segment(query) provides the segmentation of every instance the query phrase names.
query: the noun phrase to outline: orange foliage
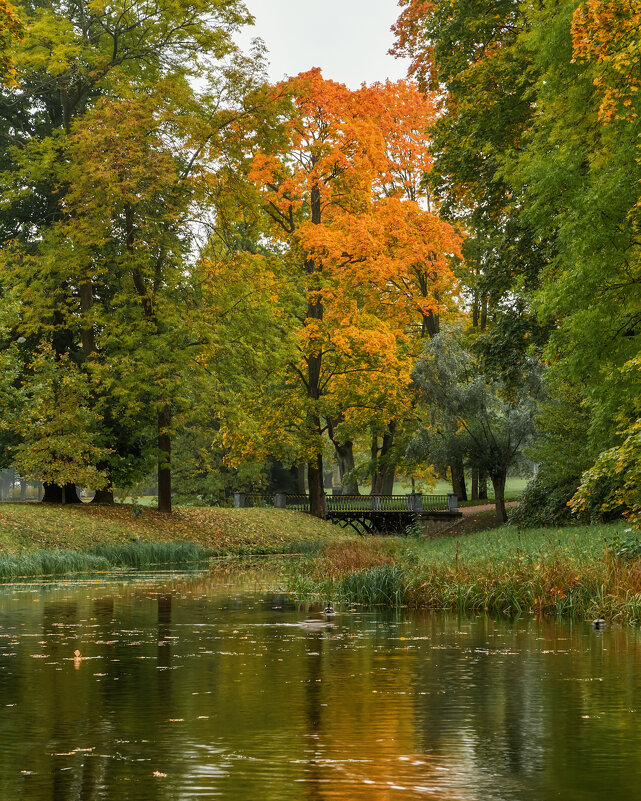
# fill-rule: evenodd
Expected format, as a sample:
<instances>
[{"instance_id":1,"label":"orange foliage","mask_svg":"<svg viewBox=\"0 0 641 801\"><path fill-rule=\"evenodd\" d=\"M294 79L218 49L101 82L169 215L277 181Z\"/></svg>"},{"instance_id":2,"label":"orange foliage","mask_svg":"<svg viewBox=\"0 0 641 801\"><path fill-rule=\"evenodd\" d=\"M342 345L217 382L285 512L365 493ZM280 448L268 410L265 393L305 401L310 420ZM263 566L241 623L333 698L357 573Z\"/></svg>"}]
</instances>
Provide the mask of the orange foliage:
<instances>
[{"instance_id":1,"label":"orange foliage","mask_svg":"<svg viewBox=\"0 0 641 801\"><path fill-rule=\"evenodd\" d=\"M639 91L641 84L641 4L636 0L586 0L576 10L573 17L572 31L574 55L576 60L593 62L598 65L598 73L594 80L603 97L599 114L606 122L615 118L632 119L638 115L631 109L634 94Z\"/></svg>"},{"instance_id":2,"label":"orange foliage","mask_svg":"<svg viewBox=\"0 0 641 801\"><path fill-rule=\"evenodd\" d=\"M6 0L0 0L0 84L11 85L15 83L15 76L16 72L14 63L9 53L12 41L19 38L22 28L21 23L17 15L15 7Z\"/></svg>"},{"instance_id":3,"label":"orange foliage","mask_svg":"<svg viewBox=\"0 0 641 801\"><path fill-rule=\"evenodd\" d=\"M425 131L435 115L433 98L423 96L413 82L377 84L354 91L323 77L318 68L291 79L276 90L289 93L293 107L278 146L255 154L249 176L259 190L270 224L270 234L284 244L284 256L308 307L297 333L301 360L292 369L302 382L316 430L308 456L319 447L318 419L339 413L348 418L360 409L388 420L408 405L409 376L413 359L411 331L417 328L425 314L440 312L450 307L457 284L451 269L452 258L460 255L460 238L453 228L429 210L427 199L421 201L422 176L432 167Z\"/></svg>"}]
</instances>

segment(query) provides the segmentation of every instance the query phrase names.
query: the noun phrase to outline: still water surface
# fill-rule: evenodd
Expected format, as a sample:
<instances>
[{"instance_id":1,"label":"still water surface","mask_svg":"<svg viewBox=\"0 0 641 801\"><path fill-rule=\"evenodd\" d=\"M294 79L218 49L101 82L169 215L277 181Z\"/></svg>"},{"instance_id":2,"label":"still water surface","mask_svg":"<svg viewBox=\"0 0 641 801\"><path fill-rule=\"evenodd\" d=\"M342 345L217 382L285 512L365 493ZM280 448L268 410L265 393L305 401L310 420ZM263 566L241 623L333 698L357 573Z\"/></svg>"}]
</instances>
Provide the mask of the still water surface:
<instances>
[{"instance_id":1,"label":"still water surface","mask_svg":"<svg viewBox=\"0 0 641 801\"><path fill-rule=\"evenodd\" d=\"M139 801L213 798L236 801L440 799L546 801L550 799L641 799L641 639L634 629L616 628L596 633L589 624L502 620L428 613L344 610L327 625L316 608L299 608L285 596L264 591L265 576L217 571L196 575L151 574L0 587L0 799L34 801Z\"/></svg>"}]
</instances>

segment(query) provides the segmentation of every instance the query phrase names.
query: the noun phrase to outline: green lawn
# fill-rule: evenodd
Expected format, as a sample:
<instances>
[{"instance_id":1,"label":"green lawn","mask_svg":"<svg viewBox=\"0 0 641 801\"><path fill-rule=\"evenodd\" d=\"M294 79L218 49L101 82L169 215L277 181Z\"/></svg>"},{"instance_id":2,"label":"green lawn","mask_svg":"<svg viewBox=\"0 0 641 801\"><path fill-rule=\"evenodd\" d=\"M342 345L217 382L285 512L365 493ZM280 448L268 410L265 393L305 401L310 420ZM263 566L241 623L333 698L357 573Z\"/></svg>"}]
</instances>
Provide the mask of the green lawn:
<instances>
[{"instance_id":1,"label":"green lawn","mask_svg":"<svg viewBox=\"0 0 641 801\"><path fill-rule=\"evenodd\" d=\"M506 489L505 496L506 500L512 500L517 499L525 488L529 480L528 478L508 477L506 484ZM452 492L452 486L450 482L438 480L434 488L428 494L448 494ZM397 481L394 485L394 494L403 494L411 492L411 484L404 481ZM488 502L494 502L494 494L491 482L488 480ZM468 495L471 496L471 483L468 479L466 483ZM369 492L369 486L363 486L361 492Z\"/></svg>"},{"instance_id":2,"label":"green lawn","mask_svg":"<svg viewBox=\"0 0 641 801\"><path fill-rule=\"evenodd\" d=\"M213 553L223 555L290 552L314 543L329 543L344 535L338 527L305 514L288 510L258 509L191 508L176 509L172 515L165 515L152 508L136 508L130 505L96 506L89 504L62 506L44 504L0 503L0 551L13 553L47 548L83 549L104 544L119 544L132 541L151 542L194 542Z\"/></svg>"}]
</instances>

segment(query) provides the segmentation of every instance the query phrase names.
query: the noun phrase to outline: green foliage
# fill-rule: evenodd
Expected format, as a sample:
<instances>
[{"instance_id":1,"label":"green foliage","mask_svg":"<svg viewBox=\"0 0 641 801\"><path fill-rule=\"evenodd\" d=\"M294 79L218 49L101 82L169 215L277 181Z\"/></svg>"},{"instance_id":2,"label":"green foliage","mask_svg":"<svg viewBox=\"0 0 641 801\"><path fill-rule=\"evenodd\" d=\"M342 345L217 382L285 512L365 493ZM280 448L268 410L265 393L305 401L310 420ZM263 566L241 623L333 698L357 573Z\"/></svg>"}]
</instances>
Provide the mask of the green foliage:
<instances>
[{"instance_id":1,"label":"green foliage","mask_svg":"<svg viewBox=\"0 0 641 801\"><path fill-rule=\"evenodd\" d=\"M590 510L596 510L600 515L615 516L624 513L631 521L634 528L641 529L641 419L637 421L622 433L625 438L621 445L601 453L593 466L583 474L580 485L571 501L572 510L578 514L584 514Z\"/></svg>"},{"instance_id":2,"label":"green foliage","mask_svg":"<svg viewBox=\"0 0 641 801\"><path fill-rule=\"evenodd\" d=\"M516 464L524 447L533 434L535 406L540 387L540 368L536 362L529 360L519 367L519 384L517 389L502 379L486 375L479 371L471 356L454 335L441 333L430 341L412 374L422 401L423 423L409 450L429 461L441 461L446 465L463 456L473 466L488 473L494 486L498 517L505 520L504 493L507 471Z\"/></svg>"},{"instance_id":3,"label":"green foliage","mask_svg":"<svg viewBox=\"0 0 641 801\"><path fill-rule=\"evenodd\" d=\"M21 370L26 373L33 354L48 342L57 356L80 364L91 382L91 410L100 420L100 436L107 445L99 466L110 484L129 486L148 472L153 459L166 466L169 436L181 423L195 396L204 397L202 372L193 369L208 339L196 311L201 299L194 220L208 217L202 199L216 187L213 166L229 143L235 117L242 116L241 99L261 71L260 47L249 58L238 54L233 38L239 27L252 21L241 0L162 0L151 7L141 2L80 3L56 2L24 10L24 42L15 50L19 87L0 94L0 128L9 145L0 156L0 241L8 242L0 260L0 283L17 304L17 318L11 324L10 341L24 341Z\"/></svg>"},{"instance_id":4,"label":"green foliage","mask_svg":"<svg viewBox=\"0 0 641 801\"><path fill-rule=\"evenodd\" d=\"M544 470L540 470L536 477L531 480L522 494L518 506L509 511L509 523L520 528L529 528L543 526L555 526L567 524L573 521L569 503L576 489L576 481L572 479L563 481L549 479Z\"/></svg>"},{"instance_id":5,"label":"green foliage","mask_svg":"<svg viewBox=\"0 0 641 801\"><path fill-rule=\"evenodd\" d=\"M97 466L109 454L109 449L101 445L99 435L99 415L91 408L90 386L87 378L67 356L57 357L50 347L45 347L35 356L21 391L20 404L4 422L21 440L13 449L13 463L20 474L27 479L63 485L71 481L97 489L103 488L107 482L106 476Z\"/></svg>"},{"instance_id":6,"label":"green foliage","mask_svg":"<svg viewBox=\"0 0 641 801\"><path fill-rule=\"evenodd\" d=\"M632 535L631 529L627 529L623 534L618 534L609 539L608 544L608 549L615 558L628 561L633 560L637 560L641 558L641 539L638 534Z\"/></svg>"},{"instance_id":7,"label":"green foliage","mask_svg":"<svg viewBox=\"0 0 641 801\"><path fill-rule=\"evenodd\" d=\"M406 526L405 532L408 537L415 537L417 538L422 536L424 532L424 527L421 521L420 516L414 515L411 523Z\"/></svg>"}]
</instances>

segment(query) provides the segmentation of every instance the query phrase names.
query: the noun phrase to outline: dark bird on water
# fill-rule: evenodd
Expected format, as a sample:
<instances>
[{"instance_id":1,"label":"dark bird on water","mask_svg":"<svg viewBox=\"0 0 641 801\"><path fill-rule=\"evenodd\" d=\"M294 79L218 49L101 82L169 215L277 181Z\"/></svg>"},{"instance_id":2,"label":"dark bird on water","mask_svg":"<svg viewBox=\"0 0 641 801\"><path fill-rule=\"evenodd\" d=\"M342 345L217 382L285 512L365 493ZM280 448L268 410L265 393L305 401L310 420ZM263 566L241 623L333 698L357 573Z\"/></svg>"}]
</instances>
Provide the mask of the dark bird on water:
<instances>
[{"instance_id":1,"label":"dark bird on water","mask_svg":"<svg viewBox=\"0 0 641 801\"><path fill-rule=\"evenodd\" d=\"M598 618L593 621L594 628L598 630L605 628L606 624L606 621L602 618Z\"/></svg>"}]
</instances>

